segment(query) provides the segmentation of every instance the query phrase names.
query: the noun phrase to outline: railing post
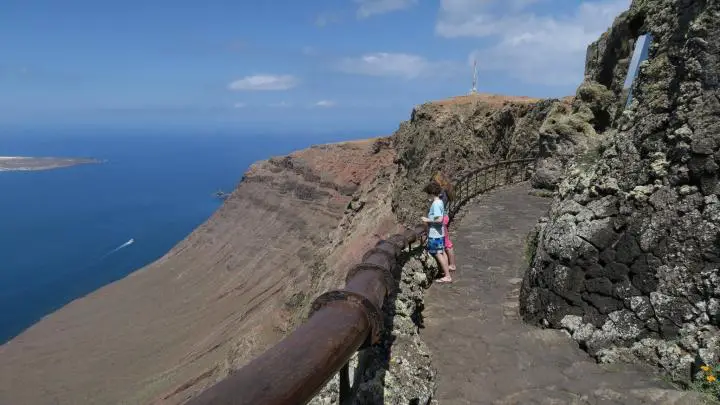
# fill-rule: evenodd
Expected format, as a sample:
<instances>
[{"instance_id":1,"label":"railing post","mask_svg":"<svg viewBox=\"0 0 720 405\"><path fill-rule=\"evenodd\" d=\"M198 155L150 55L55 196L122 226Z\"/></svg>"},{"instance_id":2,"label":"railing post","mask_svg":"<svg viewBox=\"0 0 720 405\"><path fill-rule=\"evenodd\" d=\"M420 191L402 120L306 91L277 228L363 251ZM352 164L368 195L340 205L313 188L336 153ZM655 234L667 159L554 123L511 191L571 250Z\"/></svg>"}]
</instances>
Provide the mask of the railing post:
<instances>
[{"instance_id":1,"label":"railing post","mask_svg":"<svg viewBox=\"0 0 720 405\"><path fill-rule=\"evenodd\" d=\"M523 179L526 180L530 178L531 176L529 168L529 164L526 164L524 167L525 170L523 172Z\"/></svg>"},{"instance_id":2,"label":"railing post","mask_svg":"<svg viewBox=\"0 0 720 405\"><path fill-rule=\"evenodd\" d=\"M340 368L339 375L339 404L344 405L349 404L351 397L351 389L349 371L349 362Z\"/></svg>"},{"instance_id":3,"label":"railing post","mask_svg":"<svg viewBox=\"0 0 720 405\"><path fill-rule=\"evenodd\" d=\"M464 186L464 194L466 198L466 199L470 197L471 194L469 188L469 184L467 181L467 176L462 182Z\"/></svg>"}]
</instances>

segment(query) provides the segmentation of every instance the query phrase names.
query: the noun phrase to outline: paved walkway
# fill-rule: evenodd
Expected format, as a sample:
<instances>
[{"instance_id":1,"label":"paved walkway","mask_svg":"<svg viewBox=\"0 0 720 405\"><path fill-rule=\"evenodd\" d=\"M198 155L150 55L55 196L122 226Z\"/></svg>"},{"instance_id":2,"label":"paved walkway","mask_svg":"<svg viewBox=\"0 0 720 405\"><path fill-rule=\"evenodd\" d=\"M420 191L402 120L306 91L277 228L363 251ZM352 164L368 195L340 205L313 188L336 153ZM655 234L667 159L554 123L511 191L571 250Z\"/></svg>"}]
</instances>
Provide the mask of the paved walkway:
<instances>
[{"instance_id":1,"label":"paved walkway","mask_svg":"<svg viewBox=\"0 0 720 405\"><path fill-rule=\"evenodd\" d=\"M568 405L651 404L698 405L703 402L694 394L676 391L647 372L625 366L616 366L614 371L596 364L562 332L536 328L522 323L517 312L519 289L524 266L525 238L540 216L546 213L550 200L528 195L529 186L522 184L496 191L482 197L478 203L471 205L459 223L453 224L458 230L453 239L458 257L458 273L452 285L435 284L428 292L426 299L424 339L433 351L433 362L438 371L439 386L436 398L441 405L461 404L526 405L539 404Z\"/></svg>"}]
</instances>

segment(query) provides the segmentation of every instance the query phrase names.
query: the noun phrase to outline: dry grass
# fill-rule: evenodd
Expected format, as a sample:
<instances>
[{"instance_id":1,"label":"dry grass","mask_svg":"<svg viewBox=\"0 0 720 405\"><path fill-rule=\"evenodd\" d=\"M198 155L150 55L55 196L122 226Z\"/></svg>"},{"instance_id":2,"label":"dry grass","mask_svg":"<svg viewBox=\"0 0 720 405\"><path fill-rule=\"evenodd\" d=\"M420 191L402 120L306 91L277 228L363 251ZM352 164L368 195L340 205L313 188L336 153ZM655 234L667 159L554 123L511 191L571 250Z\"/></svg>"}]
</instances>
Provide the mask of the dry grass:
<instances>
[{"instance_id":1,"label":"dry grass","mask_svg":"<svg viewBox=\"0 0 720 405\"><path fill-rule=\"evenodd\" d=\"M489 104L494 107L498 107L503 105L506 103L519 103L532 104L540 101L543 99L520 96L510 96L493 94L480 93L472 95L466 95L453 97L446 99L431 102L432 104L440 106L447 106L468 104L480 102Z\"/></svg>"}]
</instances>

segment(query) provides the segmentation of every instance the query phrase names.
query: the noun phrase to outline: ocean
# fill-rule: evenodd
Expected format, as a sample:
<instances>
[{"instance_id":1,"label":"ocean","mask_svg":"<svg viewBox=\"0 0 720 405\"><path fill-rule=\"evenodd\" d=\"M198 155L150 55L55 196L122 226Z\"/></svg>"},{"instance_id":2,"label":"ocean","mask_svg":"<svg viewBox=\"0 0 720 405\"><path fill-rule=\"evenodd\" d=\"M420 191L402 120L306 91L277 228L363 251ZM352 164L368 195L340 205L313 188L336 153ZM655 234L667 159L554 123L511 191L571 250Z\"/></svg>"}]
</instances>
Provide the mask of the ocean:
<instances>
[{"instance_id":1,"label":"ocean","mask_svg":"<svg viewBox=\"0 0 720 405\"><path fill-rule=\"evenodd\" d=\"M86 165L47 171L29 172L0 172L0 309L0 344L5 343L49 313L158 259L209 217L223 203L212 195L217 190L231 191L236 186L245 170L255 161L317 144L361 138L366 136L308 135L257 135L229 131L222 132L172 133L160 131L96 131L57 133L39 131L10 134L0 133L0 156L17 156L91 157L108 161L98 165Z\"/></svg>"}]
</instances>

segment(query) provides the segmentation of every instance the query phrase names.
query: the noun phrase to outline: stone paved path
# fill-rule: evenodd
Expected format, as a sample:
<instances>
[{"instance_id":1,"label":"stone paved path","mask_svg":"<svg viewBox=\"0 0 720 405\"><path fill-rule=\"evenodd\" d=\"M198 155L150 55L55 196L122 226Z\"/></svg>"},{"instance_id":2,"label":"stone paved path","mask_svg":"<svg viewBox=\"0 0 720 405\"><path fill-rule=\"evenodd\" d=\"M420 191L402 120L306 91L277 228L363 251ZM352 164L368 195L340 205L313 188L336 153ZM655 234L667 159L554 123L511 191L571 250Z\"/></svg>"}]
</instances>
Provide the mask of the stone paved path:
<instances>
[{"instance_id":1,"label":"stone paved path","mask_svg":"<svg viewBox=\"0 0 720 405\"><path fill-rule=\"evenodd\" d=\"M650 404L699 405L705 401L695 394L677 391L646 370L626 366L604 367L594 362L560 331L539 329L522 323L517 312L519 289L523 270L525 238L540 216L546 213L550 200L528 195L529 185L520 184L485 195L468 209L463 218L450 227L458 227L453 240L458 258L458 273L452 285L434 284L426 294L425 327L421 332L433 352L433 362L438 371L439 386L436 398L441 405L460 404L526 405L537 404L569 405Z\"/></svg>"}]
</instances>

